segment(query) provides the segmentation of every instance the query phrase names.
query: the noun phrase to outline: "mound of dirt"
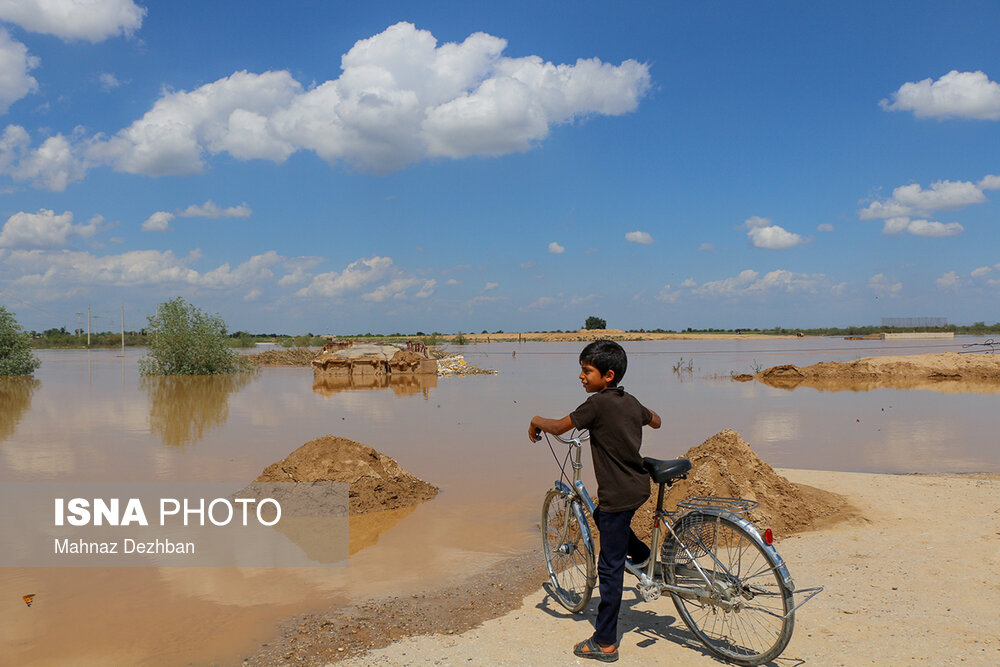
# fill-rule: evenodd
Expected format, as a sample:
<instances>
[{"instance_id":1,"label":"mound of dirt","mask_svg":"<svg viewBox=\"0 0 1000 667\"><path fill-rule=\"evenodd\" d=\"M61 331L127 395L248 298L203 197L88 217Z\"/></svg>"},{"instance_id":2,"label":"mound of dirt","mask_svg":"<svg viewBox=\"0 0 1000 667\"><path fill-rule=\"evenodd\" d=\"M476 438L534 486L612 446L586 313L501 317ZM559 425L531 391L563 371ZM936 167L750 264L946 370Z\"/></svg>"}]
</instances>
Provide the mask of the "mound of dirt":
<instances>
[{"instance_id":1,"label":"mound of dirt","mask_svg":"<svg viewBox=\"0 0 1000 667\"><path fill-rule=\"evenodd\" d=\"M274 349L255 354L245 355L241 355L253 363L259 366L309 366L317 353L316 348L293 348L280 350Z\"/></svg>"},{"instance_id":2,"label":"mound of dirt","mask_svg":"<svg viewBox=\"0 0 1000 667\"><path fill-rule=\"evenodd\" d=\"M691 461L692 469L685 480L680 480L667 490L664 505L665 509L674 510L677 503L692 496L715 496L750 499L761 503L747 518L762 528L771 528L775 535L780 537L817 528L855 515L856 511L843 496L803 485L793 484L775 472L773 468L758 457L748 444L735 430L726 429L687 451L683 457ZM651 483L652 492L650 499L636 512L632 525L640 539L648 540L652 529L652 519L655 509L658 485Z\"/></svg>"},{"instance_id":3,"label":"mound of dirt","mask_svg":"<svg viewBox=\"0 0 1000 667\"><path fill-rule=\"evenodd\" d=\"M349 514L355 515L407 507L432 499L438 492L438 488L403 470L395 460L362 443L336 436L328 435L306 443L282 460L267 467L255 481L260 482L282 482L286 481L307 482L347 482L349 486Z\"/></svg>"},{"instance_id":4,"label":"mound of dirt","mask_svg":"<svg viewBox=\"0 0 1000 667\"><path fill-rule=\"evenodd\" d=\"M828 391L850 390L865 391L876 388L927 389L950 392L964 391L994 393L1000 390L1000 355L984 354L964 354L949 352L899 356L866 357L847 362L823 362L804 367L787 364L768 368L756 376L760 381L771 386L788 389L805 386Z\"/></svg>"}]
</instances>

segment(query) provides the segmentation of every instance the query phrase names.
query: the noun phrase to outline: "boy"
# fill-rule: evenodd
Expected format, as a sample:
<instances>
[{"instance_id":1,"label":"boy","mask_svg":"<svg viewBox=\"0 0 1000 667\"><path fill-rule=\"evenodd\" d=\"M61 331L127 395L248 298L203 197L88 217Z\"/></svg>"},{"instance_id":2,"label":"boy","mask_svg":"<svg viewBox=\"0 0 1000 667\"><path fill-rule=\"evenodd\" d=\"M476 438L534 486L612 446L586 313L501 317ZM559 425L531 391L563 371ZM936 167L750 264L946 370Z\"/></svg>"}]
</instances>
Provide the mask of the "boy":
<instances>
[{"instance_id":1,"label":"boy","mask_svg":"<svg viewBox=\"0 0 1000 667\"><path fill-rule=\"evenodd\" d=\"M598 485L598 507L594 514L601 541L598 563L600 599L594 636L574 646L574 655L606 662L617 661L617 624L621 603L626 555L636 564L648 559L649 549L635 535L629 526L635 510L645 502L650 492L650 483L639 453L642 426L661 427L661 417L643 406L618 384L626 372L627 355L619 344L608 340L597 340L586 346L579 356L581 371L579 377L586 392L592 395L572 413L561 419L531 418L528 435L532 442L540 440L542 431L559 435L573 428L589 430L593 462Z\"/></svg>"}]
</instances>

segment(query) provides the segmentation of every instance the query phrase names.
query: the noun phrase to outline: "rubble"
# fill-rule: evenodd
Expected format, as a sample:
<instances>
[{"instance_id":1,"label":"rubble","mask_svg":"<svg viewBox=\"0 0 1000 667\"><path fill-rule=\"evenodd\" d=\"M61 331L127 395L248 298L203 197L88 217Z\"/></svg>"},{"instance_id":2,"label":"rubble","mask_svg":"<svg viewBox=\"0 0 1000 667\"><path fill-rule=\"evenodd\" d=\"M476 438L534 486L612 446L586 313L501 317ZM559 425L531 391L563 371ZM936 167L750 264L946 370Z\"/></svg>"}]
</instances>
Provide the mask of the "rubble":
<instances>
[{"instance_id":1,"label":"rubble","mask_svg":"<svg viewBox=\"0 0 1000 667\"><path fill-rule=\"evenodd\" d=\"M437 363L423 352L415 349L403 349L394 345L362 344L354 344L342 349L325 351L314 358L311 363L315 375L346 376L366 375L377 376L391 374L434 374L437 370Z\"/></svg>"},{"instance_id":2,"label":"rubble","mask_svg":"<svg viewBox=\"0 0 1000 667\"><path fill-rule=\"evenodd\" d=\"M442 358L437 360L437 376L461 376L490 374L495 375L499 372L495 370L481 368L468 363L460 353Z\"/></svg>"}]
</instances>

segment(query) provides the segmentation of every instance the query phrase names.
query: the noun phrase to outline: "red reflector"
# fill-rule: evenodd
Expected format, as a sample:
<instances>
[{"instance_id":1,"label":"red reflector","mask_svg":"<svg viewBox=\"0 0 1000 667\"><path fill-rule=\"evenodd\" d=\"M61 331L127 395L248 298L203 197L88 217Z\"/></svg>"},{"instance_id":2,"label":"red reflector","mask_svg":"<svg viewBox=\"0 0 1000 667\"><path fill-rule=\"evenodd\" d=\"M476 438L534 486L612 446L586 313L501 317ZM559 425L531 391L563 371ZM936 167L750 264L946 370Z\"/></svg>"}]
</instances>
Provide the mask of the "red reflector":
<instances>
[{"instance_id":1,"label":"red reflector","mask_svg":"<svg viewBox=\"0 0 1000 667\"><path fill-rule=\"evenodd\" d=\"M764 531L764 540L767 545L772 545L773 541L773 532L769 528Z\"/></svg>"}]
</instances>

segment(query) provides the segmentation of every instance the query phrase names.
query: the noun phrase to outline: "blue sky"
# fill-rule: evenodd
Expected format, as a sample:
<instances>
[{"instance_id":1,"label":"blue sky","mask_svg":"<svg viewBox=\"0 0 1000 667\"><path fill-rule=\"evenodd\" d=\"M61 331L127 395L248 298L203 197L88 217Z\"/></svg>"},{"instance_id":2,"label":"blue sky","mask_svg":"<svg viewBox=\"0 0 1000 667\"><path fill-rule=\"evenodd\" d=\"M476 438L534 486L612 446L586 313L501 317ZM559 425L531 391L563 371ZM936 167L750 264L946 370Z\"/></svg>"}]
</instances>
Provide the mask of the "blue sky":
<instances>
[{"instance_id":1,"label":"blue sky","mask_svg":"<svg viewBox=\"0 0 1000 667\"><path fill-rule=\"evenodd\" d=\"M90 305L99 329L116 328L124 304L127 328L140 328L158 303L178 295L223 317L233 330L342 333L573 329L594 313L618 328L876 325L881 317L946 317L952 322L995 321L1000 285L997 221L1000 192L1000 5L993 3L810 3L393 3L40 0L0 3L0 302L28 329L74 326Z\"/></svg>"}]
</instances>

